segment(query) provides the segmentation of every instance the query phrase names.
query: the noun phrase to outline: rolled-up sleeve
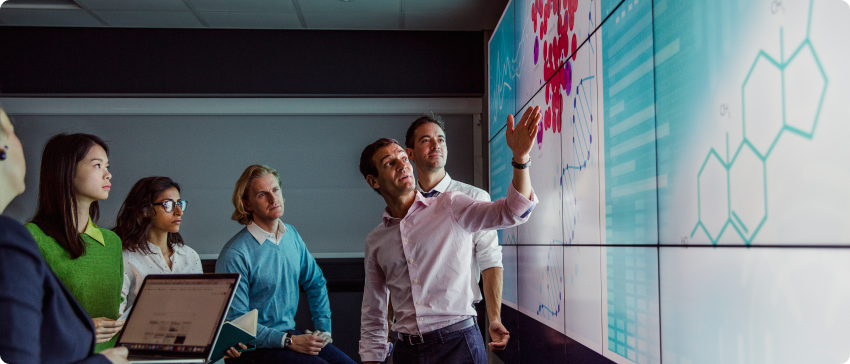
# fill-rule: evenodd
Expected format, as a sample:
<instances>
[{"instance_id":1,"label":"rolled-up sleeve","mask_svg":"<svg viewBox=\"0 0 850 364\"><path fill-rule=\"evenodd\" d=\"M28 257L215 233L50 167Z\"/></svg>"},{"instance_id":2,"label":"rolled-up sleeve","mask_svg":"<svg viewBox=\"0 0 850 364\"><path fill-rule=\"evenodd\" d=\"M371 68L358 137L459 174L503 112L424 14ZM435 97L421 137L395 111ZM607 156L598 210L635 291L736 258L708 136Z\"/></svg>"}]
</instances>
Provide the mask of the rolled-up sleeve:
<instances>
[{"instance_id":1,"label":"rolled-up sleeve","mask_svg":"<svg viewBox=\"0 0 850 364\"><path fill-rule=\"evenodd\" d=\"M523 217L526 221L530 214L530 213L539 201L536 196L533 190L531 192L531 200L521 194L514 188L513 184L510 184L505 200L508 207L512 212L514 216Z\"/></svg>"},{"instance_id":2,"label":"rolled-up sleeve","mask_svg":"<svg viewBox=\"0 0 850 364\"><path fill-rule=\"evenodd\" d=\"M502 260L502 249L498 242L498 233L494 230L483 230L474 233L473 238L475 249L475 259L479 273L487 269L497 267L503 267ZM491 202L491 197L486 191L478 190L468 195L479 201Z\"/></svg>"},{"instance_id":3,"label":"rolled-up sleeve","mask_svg":"<svg viewBox=\"0 0 850 364\"><path fill-rule=\"evenodd\" d=\"M364 294L361 309L361 338L359 348L359 352L362 362L382 362L386 358L389 348L387 341L388 330L387 315L387 304L389 293L387 288L385 275L378 263L374 252L367 243L365 266L365 281Z\"/></svg>"},{"instance_id":4,"label":"rolled-up sleeve","mask_svg":"<svg viewBox=\"0 0 850 364\"><path fill-rule=\"evenodd\" d=\"M473 240L475 245L475 257L480 271L496 267L503 267L502 262L502 250L498 243L498 236L496 230L484 230L475 233L473 236Z\"/></svg>"},{"instance_id":5,"label":"rolled-up sleeve","mask_svg":"<svg viewBox=\"0 0 850 364\"><path fill-rule=\"evenodd\" d=\"M507 197L493 202L478 201L461 193L451 192L451 214L454 220L466 231L473 233L483 230L488 230L506 228L518 225L527 221L533 208L539 202L532 189L531 200L519 193L511 184L507 193Z\"/></svg>"}]
</instances>

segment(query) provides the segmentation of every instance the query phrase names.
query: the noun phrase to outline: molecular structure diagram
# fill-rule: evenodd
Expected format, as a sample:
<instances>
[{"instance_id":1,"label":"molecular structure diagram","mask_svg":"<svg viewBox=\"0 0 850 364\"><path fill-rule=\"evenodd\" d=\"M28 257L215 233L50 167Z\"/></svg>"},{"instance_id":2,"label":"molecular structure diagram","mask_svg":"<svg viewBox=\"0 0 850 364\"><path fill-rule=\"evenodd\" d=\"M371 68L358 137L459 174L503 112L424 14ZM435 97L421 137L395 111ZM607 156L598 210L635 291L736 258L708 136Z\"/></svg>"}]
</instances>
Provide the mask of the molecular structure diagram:
<instances>
[{"instance_id":1,"label":"molecular structure diagram","mask_svg":"<svg viewBox=\"0 0 850 364\"><path fill-rule=\"evenodd\" d=\"M713 147L708 153L697 175L698 221L689 237L701 229L715 246L730 226L746 245L750 245L768 218L768 211L766 162L781 136L790 133L809 140L813 138L826 91L828 80L809 37L812 6L810 1L806 37L787 59L785 58L782 28L780 28L780 56L778 60L760 49L742 85L742 118L743 138L730 157L729 136L727 132L725 160ZM799 99L792 96L804 94L810 99L812 90L817 90L819 102L813 103L790 103L785 101ZM818 88L810 85L822 82L822 87ZM751 178L754 171L759 174L757 178ZM729 112L721 107L721 114ZM760 203L753 203L755 198Z\"/></svg>"},{"instance_id":2,"label":"molecular structure diagram","mask_svg":"<svg viewBox=\"0 0 850 364\"><path fill-rule=\"evenodd\" d=\"M562 307L564 280L562 254L554 254L560 252L551 246L548 253L546 269L542 274L542 280L539 287L541 296L545 294L545 303L540 302L536 314L545 318L557 317L561 311Z\"/></svg>"},{"instance_id":3,"label":"molecular structure diagram","mask_svg":"<svg viewBox=\"0 0 850 364\"><path fill-rule=\"evenodd\" d=\"M594 108L592 96L594 92L591 81L596 75L591 75L581 79L575 87L575 97L573 101L573 109L571 123L572 135L572 161L564 161L559 183L563 188L565 242L571 245L575 237L575 232L578 221L578 194L576 190L578 182L578 174L586 169L591 158L591 148L593 141L593 116ZM572 66L568 60L562 70L562 84L568 97L572 90ZM591 47L589 53L589 64L592 65L594 51ZM566 144L562 148L570 148Z\"/></svg>"}]
</instances>

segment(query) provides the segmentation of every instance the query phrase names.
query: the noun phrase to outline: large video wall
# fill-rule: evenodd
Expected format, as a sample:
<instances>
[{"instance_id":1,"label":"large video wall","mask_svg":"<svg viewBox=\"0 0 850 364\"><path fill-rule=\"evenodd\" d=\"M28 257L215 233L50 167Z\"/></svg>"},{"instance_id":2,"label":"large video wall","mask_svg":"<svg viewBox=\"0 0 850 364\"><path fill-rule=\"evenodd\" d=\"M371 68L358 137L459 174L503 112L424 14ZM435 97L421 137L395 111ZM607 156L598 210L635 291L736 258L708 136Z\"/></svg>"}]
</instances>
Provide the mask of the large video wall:
<instances>
[{"instance_id":1,"label":"large video wall","mask_svg":"<svg viewBox=\"0 0 850 364\"><path fill-rule=\"evenodd\" d=\"M526 108L540 105L543 115L531 166L532 183L540 202L526 225L498 232L505 266L503 321L512 332L511 345L500 356L507 363L615 362L620 363L846 363L850 357L850 111L850 4L841 0L675 1L671 0L511 0L489 42L490 193L494 199L504 197L512 176L511 154L505 143L505 120L509 114L521 114Z\"/></svg>"}]
</instances>

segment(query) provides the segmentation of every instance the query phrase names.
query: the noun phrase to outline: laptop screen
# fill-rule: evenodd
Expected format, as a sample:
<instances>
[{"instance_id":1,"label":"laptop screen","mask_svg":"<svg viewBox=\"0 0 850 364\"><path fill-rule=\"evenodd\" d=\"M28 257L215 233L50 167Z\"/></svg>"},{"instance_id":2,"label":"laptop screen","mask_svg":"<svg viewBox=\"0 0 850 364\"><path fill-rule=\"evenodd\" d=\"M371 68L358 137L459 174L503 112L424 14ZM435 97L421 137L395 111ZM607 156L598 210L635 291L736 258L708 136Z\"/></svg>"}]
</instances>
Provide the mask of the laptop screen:
<instances>
[{"instance_id":1,"label":"laptop screen","mask_svg":"<svg viewBox=\"0 0 850 364\"><path fill-rule=\"evenodd\" d=\"M119 339L119 345L135 350L202 354L212 346L229 305L233 290L238 282L238 275L233 274L234 277L217 275L151 275L146 278Z\"/></svg>"}]
</instances>

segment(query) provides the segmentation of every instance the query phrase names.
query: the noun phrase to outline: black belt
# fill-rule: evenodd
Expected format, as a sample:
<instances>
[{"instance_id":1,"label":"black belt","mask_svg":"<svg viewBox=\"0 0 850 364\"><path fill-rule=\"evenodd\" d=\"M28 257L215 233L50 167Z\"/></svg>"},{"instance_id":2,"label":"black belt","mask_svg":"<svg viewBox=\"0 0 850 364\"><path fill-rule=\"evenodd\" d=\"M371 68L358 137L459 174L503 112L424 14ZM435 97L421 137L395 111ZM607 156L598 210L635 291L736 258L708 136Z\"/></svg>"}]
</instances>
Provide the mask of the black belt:
<instances>
[{"instance_id":1,"label":"black belt","mask_svg":"<svg viewBox=\"0 0 850 364\"><path fill-rule=\"evenodd\" d=\"M426 341L430 341L438 339L442 336L454 332L469 328L475 325L475 317L470 317L462 321L424 334L416 335L397 333L400 340L411 345L417 345L425 343Z\"/></svg>"}]
</instances>

